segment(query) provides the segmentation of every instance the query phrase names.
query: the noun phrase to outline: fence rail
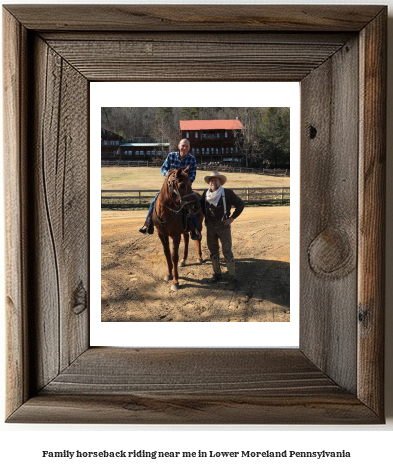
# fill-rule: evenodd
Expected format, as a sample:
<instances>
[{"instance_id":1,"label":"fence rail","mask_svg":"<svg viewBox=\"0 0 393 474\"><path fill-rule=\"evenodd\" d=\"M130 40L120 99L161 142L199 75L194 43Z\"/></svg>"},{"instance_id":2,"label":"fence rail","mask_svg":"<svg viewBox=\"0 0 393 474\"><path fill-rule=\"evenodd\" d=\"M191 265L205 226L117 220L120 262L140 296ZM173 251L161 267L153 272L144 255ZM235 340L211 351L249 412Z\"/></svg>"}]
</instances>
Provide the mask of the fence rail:
<instances>
[{"instance_id":1,"label":"fence rail","mask_svg":"<svg viewBox=\"0 0 393 474\"><path fill-rule=\"evenodd\" d=\"M272 176L290 176L290 170L286 169L272 168L250 168L220 164L218 163L201 163L203 164L197 164L197 170L210 171L230 172L243 173L248 173ZM116 160L101 160L101 167L113 167L117 166L124 167L161 167L163 162L136 161Z\"/></svg>"},{"instance_id":2,"label":"fence rail","mask_svg":"<svg viewBox=\"0 0 393 474\"><path fill-rule=\"evenodd\" d=\"M101 208L126 207L147 207L160 190L101 190ZM247 204L288 204L290 201L290 187L255 188L244 187L242 188L230 188ZM195 189L193 190L202 193L205 189Z\"/></svg>"},{"instance_id":3,"label":"fence rail","mask_svg":"<svg viewBox=\"0 0 393 474\"><path fill-rule=\"evenodd\" d=\"M163 163L164 162L157 162L139 161L135 161L115 160L102 160L101 162L101 166L104 167L120 166L121 167L161 167Z\"/></svg>"},{"instance_id":4,"label":"fence rail","mask_svg":"<svg viewBox=\"0 0 393 474\"><path fill-rule=\"evenodd\" d=\"M290 177L290 170L286 169L270 168L249 168L229 165L213 164L198 164L197 167L198 170L211 171L217 171L226 173L230 172L237 173L248 173L262 175L274 176L278 176L282 177L285 176Z\"/></svg>"}]
</instances>

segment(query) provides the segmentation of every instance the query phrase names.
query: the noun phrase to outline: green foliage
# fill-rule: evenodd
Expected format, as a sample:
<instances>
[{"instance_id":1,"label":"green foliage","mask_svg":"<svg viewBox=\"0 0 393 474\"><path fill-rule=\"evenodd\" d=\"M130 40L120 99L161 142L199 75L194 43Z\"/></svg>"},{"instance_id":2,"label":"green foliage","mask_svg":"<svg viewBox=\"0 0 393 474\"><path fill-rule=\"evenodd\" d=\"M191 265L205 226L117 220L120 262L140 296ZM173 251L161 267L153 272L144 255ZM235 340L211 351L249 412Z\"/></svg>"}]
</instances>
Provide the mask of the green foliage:
<instances>
[{"instance_id":1,"label":"green foliage","mask_svg":"<svg viewBox=\"0 0 393 474\"><path fill-rule=\"evenodd\" d=\"M199 107L190 107L188 108L182 108L180 112L180 120L196 120L200 119L200 112L201 108Z\"/></svg>"},{"instance_id":2,"label":"green foliage","mask_svg":"<svg viewBox=\"0 0 393 474\"><path fill-rule=\"evenodd\" d=\"M259 141L263 162L266 162L272 165L272 167L285 167L289 165L290 161L290 108L278 108L270 107L265 109L258 128L260 138Z\"/></svg>"},{"instance_id":3,"label":"green foliage","mask_svg":"<svg viewBox=\"0 0 393 474\"><path fill-rule=\"evenodd\" d=\"M173 111L172 107L158 107L156 111L156 119L159 120L163 120L167 119L171 117L173 113Z\"/></svg>"}]
</instances>

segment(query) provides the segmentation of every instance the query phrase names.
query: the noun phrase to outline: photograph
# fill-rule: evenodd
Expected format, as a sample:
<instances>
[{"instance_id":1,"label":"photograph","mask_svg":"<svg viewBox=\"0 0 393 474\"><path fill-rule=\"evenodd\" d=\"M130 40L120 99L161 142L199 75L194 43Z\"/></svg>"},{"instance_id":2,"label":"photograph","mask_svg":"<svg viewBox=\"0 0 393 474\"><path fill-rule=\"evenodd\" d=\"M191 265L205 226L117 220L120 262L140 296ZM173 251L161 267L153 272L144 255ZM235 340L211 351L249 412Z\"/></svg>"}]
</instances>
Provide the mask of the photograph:
<instances>
[{"instance_id":1,"label":"photograph","mask_svg":"<svg viewBox=\"0 0 393 474\"><path fill-rule=\"evenodd\" d=\"M290 318L290 107L101 107L101 318L103 322L288 322Z\"/></svg>"}]
</instances>

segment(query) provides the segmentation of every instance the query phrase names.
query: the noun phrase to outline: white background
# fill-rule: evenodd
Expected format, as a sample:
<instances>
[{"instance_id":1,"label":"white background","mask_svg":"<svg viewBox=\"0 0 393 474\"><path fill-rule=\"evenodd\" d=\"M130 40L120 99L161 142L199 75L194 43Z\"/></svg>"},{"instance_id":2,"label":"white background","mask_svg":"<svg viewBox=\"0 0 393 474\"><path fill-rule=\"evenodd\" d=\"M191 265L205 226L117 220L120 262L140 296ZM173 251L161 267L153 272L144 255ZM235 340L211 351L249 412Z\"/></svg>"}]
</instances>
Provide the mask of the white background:
<instances>
[{"instance_id":1,"label":"white background","mask_svg":"<svg viewBox=\"0 0 393 474\"><path fill-rule=\"evenodd\" d=\"M112 426L16 425L2 424L0 434L0 468L5 472L22 472L27 471L45 473L84 473L91 468L96 473L107 473L109 469L117 469L118 474L146 470L181 472L215 472L220 469L232 472L242 470L252 473L260 473L274 469L290 469L292 473L317 473L346 472L350 469L362 474L376 471L391 472L393 463L391 453L393 442L393 327L392 320L393 294L391 290L393 281L393 271L391 267L393 242L393 223L392 216L393 190L390 184L393 180L393 134L388 132L387 205L387 265L386 320L386 404L387 424L383 426L186 426ZM304 459L300 458L233 460L211 458L150 460L144 459L131 461L127 459L109 460L42 459L42 450L60 451L64 449L85 451L92 450L141 450L195 451L246 450L260 451L268 449L272 451L295 450L346 450L351 452L351 459ZM393 129L392 102L393 82L392 78L393 50L393 0L382 1L346 1L341 4L389 4L389 22L388 131ZM1 369L5 366L4 322L0 326L2 333ZM289 2L269 0L268 4L313 4L313 1ZM260 4L264 2L219 2L194 2L189 0L188 4L209 3ZM61 3L140 3L147 2L104 2L83 0L82 2L56 2ZM4 388L0 387L0 403L3 407ZM340 2L324 0L317 3L326 4L335 4ZM0 285L1 296L0 301L4 301L4 285ZM50 2L17 2L11 0L6 3L54 3ZM177 3L167 0L155 3ZM0 239L5 235L0 228ZM4 275L3 268L0 275Z\"/></svg>"}]
</instances>

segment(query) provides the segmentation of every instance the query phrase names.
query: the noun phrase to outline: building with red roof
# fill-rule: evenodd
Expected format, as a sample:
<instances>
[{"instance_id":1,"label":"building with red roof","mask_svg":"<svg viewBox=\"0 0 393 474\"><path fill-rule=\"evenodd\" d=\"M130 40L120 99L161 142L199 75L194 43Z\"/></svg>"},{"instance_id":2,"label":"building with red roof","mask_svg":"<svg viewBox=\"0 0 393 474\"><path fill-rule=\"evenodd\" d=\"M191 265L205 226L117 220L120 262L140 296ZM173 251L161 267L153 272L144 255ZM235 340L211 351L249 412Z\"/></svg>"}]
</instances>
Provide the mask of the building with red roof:
<instances>
[{"instance_id":1,"label":"building with red roof","mask_svg":"<svg viewBox=\"0 0 393 474\"><path fill-rule=\"evenodd\" d=\"M198 163L211 162L220 162L228 164L235 163L240 164L242 155L241 150L244 127L240 120L236 119L218 120L180 120L180 131L181 139L187 138L190 142L190 153L195 156Z\"/></svg>"}]
</instances>

